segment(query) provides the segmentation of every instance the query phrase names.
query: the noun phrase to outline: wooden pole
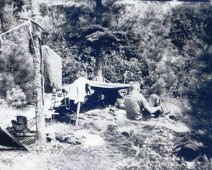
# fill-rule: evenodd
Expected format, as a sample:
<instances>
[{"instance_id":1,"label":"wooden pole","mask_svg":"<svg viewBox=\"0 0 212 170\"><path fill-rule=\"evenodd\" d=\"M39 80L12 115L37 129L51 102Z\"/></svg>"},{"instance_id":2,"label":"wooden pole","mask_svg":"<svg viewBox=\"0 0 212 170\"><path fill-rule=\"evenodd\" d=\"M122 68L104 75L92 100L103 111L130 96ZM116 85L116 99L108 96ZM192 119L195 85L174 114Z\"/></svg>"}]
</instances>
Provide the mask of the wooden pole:
<instances>
[{"instance_id":1,"label":"wooden pole","mask_svg":"<svg viewBox=\"0 0 212 170\"><path fill-rule=\"evenodd\" d=\"M34 24L32 25L33 29L33 37L34 53L33 57L34 67L35 78L34 80L35 88L36 104L35 108L36 120L36 140L39 145L45 144L46 140L45 129L45 123L44 108L44 104L43 85L43 60L41 55L40 44L39 35L40 37L40 31L38 27ZM39 23L39 0L33 0L31 1L32 5L32 16L35 21Z\"/></svg>"},{"instance_id":2,"label":"wooden pole","mask_svg":"<svg viewBox=\"0 0 212 170\"><path fill-rule=\"evenodd\" d=\"M95 76L102 76L102 62L103 58L102 57L101 51L99 48L94 50L96 50L95 54L96 56L95 55L96 61L96 69ZM96 6L95 12L96 18L96 24L103 26L102 25L102 15L103 9L102 0L95 0Z\"/></svg>"},{"instance_id":3,"label":"wooden pole","mask_svg":"<svg viewBox=\"0 0 212 170\"><path fill-rule=\"evenodd\" d=\"M79 101L77 104L77 112L76 119L75 126L78 126L78 121L79 117L78 119L79 116L81 104Z\"/></svg>"}]
</instances>

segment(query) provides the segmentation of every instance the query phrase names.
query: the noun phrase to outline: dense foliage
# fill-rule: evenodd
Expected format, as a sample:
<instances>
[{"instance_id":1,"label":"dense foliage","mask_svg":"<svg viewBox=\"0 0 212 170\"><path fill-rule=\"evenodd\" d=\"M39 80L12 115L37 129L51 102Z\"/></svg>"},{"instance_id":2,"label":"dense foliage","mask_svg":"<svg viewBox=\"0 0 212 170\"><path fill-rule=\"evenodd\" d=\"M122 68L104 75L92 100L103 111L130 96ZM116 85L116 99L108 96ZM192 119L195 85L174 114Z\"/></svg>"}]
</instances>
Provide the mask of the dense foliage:
<instances>
[{"instance_id":1,"label":"dense foliage","mask_svg":"<svg viewBox=\"0 0 212 170\"><path fill-rule=\"evenodd\" d=\"M66 4L56 5L51 5L41 4L41 12L43 25L49 33L48 39L42 40L55 50L63 58L63 83L70 83L75 80L77 71L82 68L86 69L89 78L94 77L96 61L102 59L102 64L103 76L111 82L124 82L123 74L128 70L134 74L126 81L135 80L141 82L143 86L145 94L157 93L165 100L171 97L176 98L183 107L186 113L192 116L191 125L196 129L201 130L205 133L198 134L199 131L195 130L194 136L205 144L209 144L212 140L211 128L212 114L212 107L211 105L212 93L212 12L211 3L194 3L146 2L129 2L103 1L103 5L101 8L101 14L96 11L96 3L89 1L73 0ZM8 46L5 45L6 51L0 56L1 84L1 96L5 97L8 92L18 84L25 94L28 101L32 101L33 95L32 75L32 70L28 60L29 57L27 41L18 44L9 39ZM4 19L5 9L10 19L10 23L15 23L17 19L17 14L21 11L23 4L15 5L15 1L11 4L18 6L18 10L11 12L13 8L7 5L1 6L0 12L2 30L7 29L9 21ZM96 21L101 19L101 23Z\"/></svg>"},{"instance_id":2,"label":"dense foliage","mask_svg":"<svg viewBox=\"0 0 212 170\"><path fill-rule=\"evenodd\" d=\"M169 97L176 98L183 108L186 114L190 114L192 119L190 124L196 129L194 135L199 137L201 142L205 144L209 144L211 140L211 113L212 75L211 71L212 39L211 35L212 25L212 11L211 4L207 3L183 3L176 5L169 3L157 3L153 2L131 3L124 4L120 3L106 1L103 5L102 18L102 25L96 25L94 11L95 13L95 4L78 2L77 5L73 2L68 5L49 6L46 13L50 13L54 10L61 14L64 12L63 16L58 17L55 15L50 19L55 21L50 23L54 26L54 32L50 36L49 45L56 46L59 52L64 59L64 65L63 69L64 75L64 83L72 82L78 69L82 67L86 68L90 79L94 74L95 63L100 56L103 60L103 75L112 82L124 82L123 74L126 70L132 72L133 76L129 79L142 82L145 94L155 93L159 94L164 100L168 100ZM204 134L200 135L198 130L203 130ZM63 52L59 49L62 43ZM71 10L75 7L78 10Z\"/></svg>"},{"instance_id":3,"label":"dense foliage","mask_svg":"<svg viewBox=\"0 0 212 170\"><path fill-rule=\"evenodd\" d=\"M33 69L33 63L32 56L29 52L29 30L27 25L26 25L21 28L21 29L14 31L9 34L4 35L2 38L2 51L0 55L0 62L1 60L0 69L0 89L1 87L0 95L1 97L8 98L8 94L11 94L12 97L9 99L9 103L11 103L13 98L14 102L16 102L19 98L12 95L14 94L18 94L14 90L20 91L18 92L22 91L26 94L21 94L20 99L20 100L23 100L21 96L25 96L24 102L30 103L33 102L33 89L34 91L33 82L33 76L34 78ZM12 93L10 92L15 92L12 94ZM22 104L19 105L22 106Z\"/></svg>"},{"instance_id":4,"label":"dense foliage","mask_svg":"<svg viewBox=\"0 0 212 170\"><path fill-rule=\"evenodd\" d=\"M47 29L51 30L49 45L58 48L58 51L64 59L64 76L64 83L73 81L75 71L69 66L72 65L77 69L83 65L87 68L88 74L92 77L94 70L95 61L99 56L103 56L103 75L112 82L123 81L123 74L126 70L134 72L134 79L138 80L143 79L149 91L166 95L181 96L189 95L196 92L199 87L209 78L211 61L210 56L211 47L210 43L211 39L211 9L205 4L185 4L174 7L167 4L148 3L134 4L124 4L112 2L108 5L105 1L102 21L102 25L95 25L95 20L94 13L95 5L83 3L73 3L66 5L49 6L43 14L49 19L48 13L51 13L50 25ZM199 74L203 74L204 72L205 76L200 77ZM70 62L78 63L76 68L76 64L71 64ZM62 15L57 16L58 12ZM193 78L190 80L191 74Z\"/></svg>"}]
</instances>

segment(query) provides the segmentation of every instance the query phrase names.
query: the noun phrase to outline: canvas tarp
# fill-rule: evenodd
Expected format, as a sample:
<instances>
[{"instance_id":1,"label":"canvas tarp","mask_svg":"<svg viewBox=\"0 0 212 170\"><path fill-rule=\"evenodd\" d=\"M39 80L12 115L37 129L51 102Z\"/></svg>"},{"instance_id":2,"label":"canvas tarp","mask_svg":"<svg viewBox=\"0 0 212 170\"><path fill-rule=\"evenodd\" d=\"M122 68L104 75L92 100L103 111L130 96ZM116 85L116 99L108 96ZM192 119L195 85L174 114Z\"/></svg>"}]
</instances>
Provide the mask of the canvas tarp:
<instances>
[{"instance_id":1,"label":"canvas tarp","mask_svg":"<svg viewBox=\"0 0 212 170\"><path fill-rule=\"evenodd\" d=\"M86 87L87 79L83 78L85 77L81 77L79 78L72 83L72 84L64 86L64 88L67 92L67 94L68 92L67 97L69 97L70 100L74 100L75 103L82 102L84 102L85 96L87 95L86 92Z\"/></svg>"},{"instance_id":2,"label":"canvas tarp","mask_svg":"<svg viewBox=\"0 0 212 170\"><path fill-rule=\"evenodd\" d=\"M82 77L80 77L71 84L69 85L64 86L64 90L65 89L67 93L67 98L68 96L70 100L74 100L75 103L82 102L84 102L84 100L87 94L86 91L86 85L89 85L91 88L96 89L106 89L108 92L108 90L112 92L111 90L115 90L117 91L121 89L124 89L130 87L130 84L112 83L99 82L95 81L87 80L86 78Z\"/></svg>"},{"instance_id":3,"label":"canvas tarp","mask_svg":"<svg viewBox=\"0 0 212 170\"><path fill-rule=\"evenodd\" d=\"M12 135L5 129L4 129L0 127L0 145L14 148L18 148L19 149L28 151L28 149L21 143Z\"/></svg>"},{"instance_id":4,"label":"canvas tarp","mask_svg":"<svg viewBox=\"0 0 212 170\"><path fill-rule=\"evenodd\" d=\"M91 87L98 88L113 89L118 89L116 90L127 88L131 87L130 86L130 84L115 83L106 83L104 82L90 81L88 79L87 84L91 86Z\"/></svg>"},{"instance_id":5,"label":"canvas tarp","mask_svg":"<svg viewBox=\"0 0 212 170\"><path fill-rule=\"evenodd\" d=\"M98 96L101 96L103 103L107 105L114 105L116 103L117 99L120 95L119 90L129 88L130 86L130 84L114 83L97 82L93 81L88 81L88 84L94 91L95 92L93 96L90 97L90 100L95 100L99 98Z\"/></svg>"},{"instance_id":6,"label":"canvas tarp","mask_svg":"<svg viewBox=\"0 0 212 170\"><path fill-rule=\"evenodd\" d=\"M47 45L43 45L41 48L43 59L44 57L44 71L45 83L50 85L52 89L54 86L57 90L61 90L62 88L62 60L60 56L49 47Z\"/></svg>"}]
</instances>

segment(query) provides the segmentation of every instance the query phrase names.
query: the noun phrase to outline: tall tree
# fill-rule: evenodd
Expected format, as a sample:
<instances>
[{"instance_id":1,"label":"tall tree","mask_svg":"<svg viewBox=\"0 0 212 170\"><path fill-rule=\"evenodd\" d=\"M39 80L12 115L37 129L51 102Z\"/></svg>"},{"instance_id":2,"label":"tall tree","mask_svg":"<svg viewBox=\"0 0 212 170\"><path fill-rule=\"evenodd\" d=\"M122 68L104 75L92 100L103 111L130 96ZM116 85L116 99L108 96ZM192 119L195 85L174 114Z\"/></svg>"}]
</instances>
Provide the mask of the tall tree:
<instances>
[{"instance_id":1,"label":"tall tree","mask_svg":"<svg viewBox=\"0 0 212 170\"><path fill-rule=\"evenodd\" d=\"M35 84L36 104L36 135L37 143L41 145L45 143L46 139L45 134L45 123L44 110L43 91L42 68L42 61L40 47L40 42L39 38L40 34L39 28L35 25L33 25L34 30L34 34L33 36L35 37L33 43L34 41L34 53L33 60L34 64L35 80L34 78ZM32 16L35 21L39 22L39 1L37 0L32 0Z\"/></svg>"}]
</instances>

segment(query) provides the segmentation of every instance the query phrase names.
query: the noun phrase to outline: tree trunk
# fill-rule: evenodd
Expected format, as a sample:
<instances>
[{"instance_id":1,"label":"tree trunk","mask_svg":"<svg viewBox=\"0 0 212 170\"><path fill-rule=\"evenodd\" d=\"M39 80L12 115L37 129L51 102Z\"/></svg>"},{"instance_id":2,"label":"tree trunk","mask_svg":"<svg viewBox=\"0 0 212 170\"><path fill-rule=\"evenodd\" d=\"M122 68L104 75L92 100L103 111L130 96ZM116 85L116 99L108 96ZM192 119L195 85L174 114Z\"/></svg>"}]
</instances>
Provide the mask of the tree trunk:
<instances>
[{"instance_id":1,"label":"tree trunk","mask_svg":"<svg viewBox=\"0 0 212 170\"><path fill-rule=\"evenodd\" d=\"M36 138L37 142L39 145L43 145L46 141L45 128L45 121L44 110L43 91L43 68L42 70L43 65L40 48L40 44L39 40L40 32L38 27L34 25L33 24L34 41L34 47L35 45L33 60L34 64L35 82L35 86L36 104L35 108L36 116ZM32 0L32 13L33 19L39 23L39 4L38 0Z\"/></svg>"},{"instance_id":2,"label":"tree trunk","mask_svg":"<svg viewBox=\"0 0 212 170\"><path fill-rule=\"evenodd\" d=\"M96 49L96 58L95 56L96 60L96 65L95 76L102 76L102 57L99 49ZM96 4L96 24L102 25L102 12L103 12L102 8L103 8L102 4L102 0L95 0Z\"/></svg>"},{"instance_id":3,"label":"tree trunk","mask_svg":"<svg viewBox=\"0 0 212 170\"><path fill-rule=\"evenodd\" d=\"M102 8L103 8L102 4L102 0L96 0L96 23L100 25L102 25Z\"/></svg>"},{"instance_id":4,"label":"tree trunk","mask_svg":"<svg viewBox=\"0 0 212 170\"><path fill-rule=\"evenodd\" d=\"M100 56L96 56L96 65L95 76L102 76L102 57Z\"/></svg>"}]
</instances>

